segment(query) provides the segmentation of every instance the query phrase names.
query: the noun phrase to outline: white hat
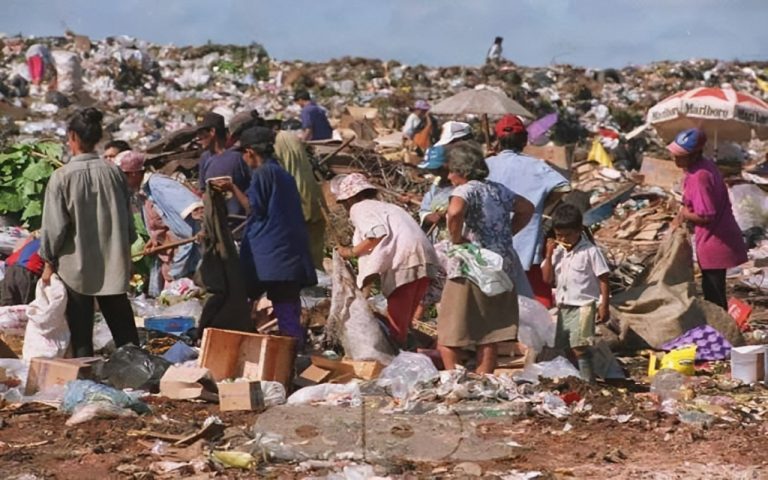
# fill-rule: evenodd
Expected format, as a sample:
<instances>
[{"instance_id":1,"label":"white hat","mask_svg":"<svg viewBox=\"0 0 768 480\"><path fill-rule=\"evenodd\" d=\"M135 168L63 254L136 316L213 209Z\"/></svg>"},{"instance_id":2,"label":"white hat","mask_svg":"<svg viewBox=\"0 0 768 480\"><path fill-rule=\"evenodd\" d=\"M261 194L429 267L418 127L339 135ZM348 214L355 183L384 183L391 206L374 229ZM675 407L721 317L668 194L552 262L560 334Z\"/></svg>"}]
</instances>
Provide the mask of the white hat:
<instances>
[{"instance_id":1,"label":"white hat","mask_svg":"<svg viewBox=\"0 0 768 480\"><path fill-rule=\"evenodd\" d=\"M471 135L471 129L469 124L463 122L449 121L443 124L440 139L434 146L439 146L446 145L455 140Z\"/></svg>"},{"instance_id":2,"label":"white hat","mask_svg":"<svg viewBox=\"0 0 768 480\"><path fill-rule=\"evenodd\" d=\"M363 174L359 173L352 173L345 176L335 185L332 184L331 188L332 192L336 197L337 202L338 201L346 200L353 197L364 190L377 189L377 187L369 182Z\"/></svg>"}]
</instances>

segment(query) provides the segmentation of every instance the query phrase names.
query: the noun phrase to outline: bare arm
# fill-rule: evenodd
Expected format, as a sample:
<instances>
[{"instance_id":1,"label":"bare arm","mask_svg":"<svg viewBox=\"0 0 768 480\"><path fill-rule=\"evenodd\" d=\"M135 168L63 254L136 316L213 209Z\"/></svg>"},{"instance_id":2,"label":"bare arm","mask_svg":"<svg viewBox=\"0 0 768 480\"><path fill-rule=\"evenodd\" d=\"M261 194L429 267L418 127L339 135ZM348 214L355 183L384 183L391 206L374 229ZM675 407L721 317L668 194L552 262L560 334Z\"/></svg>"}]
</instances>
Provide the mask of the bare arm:
<instances>
[{"instance_id":1,"label":"bare arm","mask_svg":"<svg viewBox=\"0 0 768 480\"><path fill-rule=\"evenodd\" d=\"M556 245L554 239L548 238L546 245L546 253L545 258L541 265L543 279L549 286L554 286L554 269L552 263L552 258Z\"/></svg>"},{"instance_id":2,"label":"bare arm","mask_svg":"<svg viewBox=\"0 0 768 480\"><path fill-rule=\"evenodd\" d=\"M246 215L250 215L251 211L251 206L248 197L240 190L238 186L233 183L230 178L212 181L211 185L219 191L227 191L232 192L238 202L246 212Z\"/></svg>"},{"instance_id":3,"label":"bare arm","mask_svg":"<svg viewBox=\"0 0 768 480\"><path fill-rule=\"evenodd\" d=\"M457 244L466 243L467 241L463 236L464 218L466 203L461 197L451 197L446 214L448 232L452 243Z\"/></svg>"},{"instance_id":4,"label":"bare arm","mask_svg":"<svg viewBox=\"0 0 768 480\"><path fill-rule=\"evenodd\" d=\"M609 274L607 273L599 276L600 285L601 299L601 303L598 309L598 320L603 323L609 319L610 311L609 309L610 301Z\"/></svg>"},{"instance_id":5,"label":"bare arm","mask_svg":"<svg viewBox=\"0 0 768 480\"><path fill-rule=\"evenodd\" d=\"M529 223L534 213L535 209L534 205L528 200L523 197L518 195L515 199L514 209L513 207L512 230L513 234L517 234L521 230Z\"/></svg>"}]
</instances>

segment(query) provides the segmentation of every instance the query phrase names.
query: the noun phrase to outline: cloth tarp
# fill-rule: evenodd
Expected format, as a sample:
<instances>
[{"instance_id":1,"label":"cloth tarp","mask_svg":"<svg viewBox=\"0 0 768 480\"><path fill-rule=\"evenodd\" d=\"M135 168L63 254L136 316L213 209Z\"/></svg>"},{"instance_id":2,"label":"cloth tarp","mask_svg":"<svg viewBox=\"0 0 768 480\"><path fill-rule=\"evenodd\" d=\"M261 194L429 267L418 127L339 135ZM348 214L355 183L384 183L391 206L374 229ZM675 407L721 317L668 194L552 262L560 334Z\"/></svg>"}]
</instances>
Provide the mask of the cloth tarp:
<instances>
[{"instance_id":1,"label":"cloth tarp","mask_svg":"<svg viewBox=\"0 0 768 480\"><path fill-rule=\"evenodd\" d=\"M641 284L615 296L612 302L612 316L620 321L620 342L625 348L636 349L651 347L660 350L664 344L679 337L693 328L707 324L716 329L733 346L744 345L744 340L735 322L727 312L697 295L693 271L693 255L688 233L683 228L678 228L670 234L660 247L647 277Z\"/></svg>"}]
</instances>

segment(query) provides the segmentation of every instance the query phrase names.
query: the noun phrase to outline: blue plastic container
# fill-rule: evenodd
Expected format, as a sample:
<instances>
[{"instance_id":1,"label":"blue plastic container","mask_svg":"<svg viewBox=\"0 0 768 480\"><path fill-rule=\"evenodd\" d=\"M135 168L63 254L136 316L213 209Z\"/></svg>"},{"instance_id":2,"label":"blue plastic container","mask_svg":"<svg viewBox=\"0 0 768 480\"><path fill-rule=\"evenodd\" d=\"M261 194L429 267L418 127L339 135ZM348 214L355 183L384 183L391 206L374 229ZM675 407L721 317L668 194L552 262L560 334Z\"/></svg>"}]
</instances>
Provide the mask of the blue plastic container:
<instances>
[{"instance_id":1,"label":"blue plastic container","mask_svg":"<svg viewBox=\"0 0 768 480\"><path fill-rule=\"evenodd\" d=\"M154 330L175 334L180 334L185 332L194 327L195 327L195 321L193 317L187 316L155 316L144 319L144 328Z\"/></svg>"}]
</instances>

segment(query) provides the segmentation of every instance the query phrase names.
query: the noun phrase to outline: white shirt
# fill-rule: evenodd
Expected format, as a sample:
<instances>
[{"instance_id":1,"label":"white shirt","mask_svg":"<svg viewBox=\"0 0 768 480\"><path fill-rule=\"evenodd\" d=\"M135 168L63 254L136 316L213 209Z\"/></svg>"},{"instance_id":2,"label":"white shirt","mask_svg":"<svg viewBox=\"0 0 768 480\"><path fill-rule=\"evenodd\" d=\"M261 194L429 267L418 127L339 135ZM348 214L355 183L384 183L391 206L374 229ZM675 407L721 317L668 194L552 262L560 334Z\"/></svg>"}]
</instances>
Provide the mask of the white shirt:
<instances>
[{"instance_id":1,"label":"white shirt","mask_svg":"<svg viewBox=\"0 0 768 480\"><path fill-rule=\"evenodd\" d=\"M490 48L487 54L487 59L490 60L495 61L500 60L502 52L502 47L500 44L494 43Z\"/></svg>"},{"instance_id":2,"label":"white shirt","mask_svg":"<svg viewBox=\"0 0 768 480\"><path fill-rule=\"evenodd\" d=\"M600 300L600 287L599 276L611 272L603 255L597 247L583 236L577 245L570 252L561 246L557 247L553 254L552 260L556 281L556 301L558 305L573 306L582 306Z\"/></svg>"},{"instance_id":3,"label":"white shirt","mask_svg":"<svg viewBox=\"0 0 768 480\"><path fill-rule=\"evenodd\" d=\"M402 132L407 138L412 139L415 132L423 120L419 116L412 112L407 118L407 119L402 130Z\"/></svg>"}]
</instances>

